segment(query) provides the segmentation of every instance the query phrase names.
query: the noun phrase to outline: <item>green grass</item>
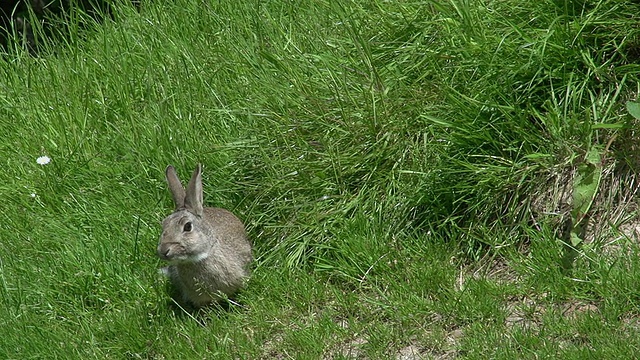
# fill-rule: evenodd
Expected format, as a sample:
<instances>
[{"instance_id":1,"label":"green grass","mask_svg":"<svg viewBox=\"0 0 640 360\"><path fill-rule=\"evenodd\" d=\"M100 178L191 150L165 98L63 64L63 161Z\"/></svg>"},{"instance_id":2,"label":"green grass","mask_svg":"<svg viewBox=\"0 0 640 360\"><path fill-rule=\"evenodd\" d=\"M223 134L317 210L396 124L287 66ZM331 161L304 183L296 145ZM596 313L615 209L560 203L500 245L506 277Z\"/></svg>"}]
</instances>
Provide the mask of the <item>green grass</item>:
<instances>
[{"instance_id":1,"label":"green grass","mask_svg":"<svg viewBox=\"0 0 640 360\"><path fill-rule=\"evenodd\" d=\"M75 13L68 33L46 42L36 58L13 46L0 60L0 203L0 358L146 358L153 359L208 358L344 359L353 358L502 358L634 358L640 348L640 263L637 239L638 123L624 107L640 93L640 31L636 23L640 5L612 0L557 1L337 2L210 2L179 0L145 2L138 11L123 4L115 8L114 19L95 24ZM246 222L256 253L254 274L238 305L189 315L172 305L154 253L162 220L172 209L162 173L167 164L174 164L181 174L188 174L198 161L204 164L205 203L230 209ZM602 155L602 182L594 195L586 236L570 269L563 269L562 223L571 214L573 187L585 186L575 177L593 152ZM45 166L35 163L44 154L53 160Z\"/></svg>"}]
</instances>

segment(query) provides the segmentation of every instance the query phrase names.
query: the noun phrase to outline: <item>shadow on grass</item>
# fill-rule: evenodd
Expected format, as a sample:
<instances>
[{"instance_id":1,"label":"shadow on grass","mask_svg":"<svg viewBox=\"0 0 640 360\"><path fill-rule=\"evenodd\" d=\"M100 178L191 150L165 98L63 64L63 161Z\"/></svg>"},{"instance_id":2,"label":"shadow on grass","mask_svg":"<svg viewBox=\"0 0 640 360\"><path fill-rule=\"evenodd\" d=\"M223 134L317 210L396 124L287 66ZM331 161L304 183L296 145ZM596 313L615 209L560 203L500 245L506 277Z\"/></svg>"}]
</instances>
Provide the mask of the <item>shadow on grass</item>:
<instances>
[{"instance_id":1,"label":"shadow on grass","mask_svg":"<svg viewBox=\"0 0 640 360\"><path fill-rule=\"evenodd\" d=\"M219 301L203 307L196 307L192 304L183 300L182 296L176 288L168 282L165 287L166 292L169 296L165 303L166 308L177 318L182 319L190 318L203 326L207 326L207 321L213 318L223 319L232 313L237 313L245 311L247 307L235 298L226 298Z\"/></svg>"}]
</instances>

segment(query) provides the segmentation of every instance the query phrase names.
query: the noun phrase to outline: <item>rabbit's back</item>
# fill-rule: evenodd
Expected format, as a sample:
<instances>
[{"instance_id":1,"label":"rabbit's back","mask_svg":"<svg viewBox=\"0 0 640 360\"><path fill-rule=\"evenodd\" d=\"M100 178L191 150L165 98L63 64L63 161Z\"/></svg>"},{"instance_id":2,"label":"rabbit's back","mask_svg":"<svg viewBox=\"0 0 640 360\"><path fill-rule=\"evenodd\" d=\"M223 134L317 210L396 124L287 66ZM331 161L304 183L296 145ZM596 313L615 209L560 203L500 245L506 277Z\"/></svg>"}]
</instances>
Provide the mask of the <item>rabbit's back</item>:
<instances>
[{"instance_id":1,"label":"rabbit's back","mask_svg":"<svg viewBox=\"0 0 640 360\"><path fill-rule=\"evenodd\" d=\"M210 235L217 241L220 246L220 251L235 258L236 262L248 270L248 266L252 260L252 255L251 244L249 240L244 226L240 219L228 210L220 208L204 208L204 219L211 231Z\"/></svg>"}]
</instances>

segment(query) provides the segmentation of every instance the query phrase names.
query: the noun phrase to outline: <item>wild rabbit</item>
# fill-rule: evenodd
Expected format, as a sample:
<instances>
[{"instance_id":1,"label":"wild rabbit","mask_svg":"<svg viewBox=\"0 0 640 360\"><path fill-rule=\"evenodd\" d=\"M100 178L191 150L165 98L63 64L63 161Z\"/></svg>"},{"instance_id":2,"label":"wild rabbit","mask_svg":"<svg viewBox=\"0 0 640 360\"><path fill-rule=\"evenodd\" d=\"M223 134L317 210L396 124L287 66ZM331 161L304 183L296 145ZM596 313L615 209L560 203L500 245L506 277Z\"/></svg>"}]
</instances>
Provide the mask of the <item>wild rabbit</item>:
<instances>
[{"instance_id":1,"label":"wild rabbit","mask_svg":"<svg viewBox=\"0 0 640 360\"><path fill-rule=\"evenodd\" d=\"M174 212L162 221L162 232L157 250L158 256L171 264L162 269L182 296L184 302L198 308L232 295L242 288L251 273L249 267L252 260L252 250L242 222L226 209L203 207L203 193L201 171L201 165L198 164L185 190L182 186L174 167L169 165L165 172L167 181L175 206Z\"/></svg>"}]
</instances>

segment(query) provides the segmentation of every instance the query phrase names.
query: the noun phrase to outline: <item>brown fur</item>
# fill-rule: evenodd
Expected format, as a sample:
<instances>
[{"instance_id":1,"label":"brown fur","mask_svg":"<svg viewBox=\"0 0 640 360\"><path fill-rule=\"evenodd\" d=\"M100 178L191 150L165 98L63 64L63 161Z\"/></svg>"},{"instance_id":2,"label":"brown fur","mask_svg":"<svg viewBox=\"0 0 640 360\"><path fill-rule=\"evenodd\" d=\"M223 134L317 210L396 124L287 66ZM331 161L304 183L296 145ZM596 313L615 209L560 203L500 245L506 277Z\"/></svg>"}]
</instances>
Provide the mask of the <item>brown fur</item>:
<instances>
[{"instance_id":1,"label":"brown fur","mask_svg":"<svg viewBox=\"0 0 640 360\"><path fill-rule=\"evenodd\" d=\"M196 307L200 307L233 295L244 286L250 274L249 267L252 261L252 250L243 224L237 217L227 210L219 208L202 208L201 166L197 166L185 192L172 166L167 167L166 176L177 209L163 221L163 230L158 247L158 257L171 263L164 271L182 295L184 301ZM188 222L191 227L186 227Z\"/></svg>"}]
</instances>

